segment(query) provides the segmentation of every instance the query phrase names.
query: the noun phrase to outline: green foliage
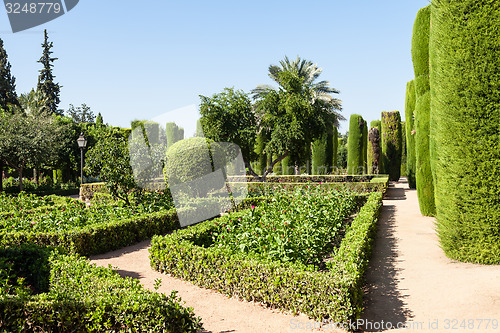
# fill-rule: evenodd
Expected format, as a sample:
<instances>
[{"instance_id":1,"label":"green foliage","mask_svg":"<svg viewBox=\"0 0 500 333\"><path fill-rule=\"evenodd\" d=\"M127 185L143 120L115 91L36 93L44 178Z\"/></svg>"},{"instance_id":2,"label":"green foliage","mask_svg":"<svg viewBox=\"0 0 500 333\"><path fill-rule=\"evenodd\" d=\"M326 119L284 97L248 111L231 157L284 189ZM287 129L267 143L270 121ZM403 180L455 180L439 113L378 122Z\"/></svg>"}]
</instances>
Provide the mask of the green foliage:
<instances>
[{"instance_id":1,"label":"green foliage","mask_svg":"<svg viewBox=\"0 0 500 333\"><path fill-rule=\"evenodd\" d=\"M405 115L406 123L405 129L407 153L407 165L406 167L408 182L410 189L416 189L416 159L415 136L414 115L415 110L416 96L415 85L414 80L408 82L406 87L405 108Z\"/></svg>"},{"instance_id":2,"label":"green foliage","mask_svg":"<svg viewBox=\"0 0 500 333\"><path fill-rule=\"evenodd\" d=\"M265 135L262 131L256 135L256 142L254 150L256 157L255 170L258 174L263 175L265 171L267 164L265 151L266 139ZM283 166L282 170L286 170Z\"/></svg>"},{"instance_id":3,"label":"green foliage","mask_svg":"<svg viewBox=\"0 0 500 333\"><path fill-rule=\"evenodd\" d=\"M239 252L249 254L262 260L266 260L297 263L305 266L312 265L319 267L322 262L322 257L332 250L332 245L340 243L340 232L345 226L345 220L352 212L355 207L354 194L347 192L331 191L323 187L314 187L307 189L298 187L292 192L284 190L275 192L271 201L262 203L261 205L243 213L238 218L230 219L222 225L215 221L212 235L214 243L212 246L228 249L232 252Z\"/></svg>"},{"instance_id":4,"label":"green foliage","mask_svg":"<svg viewBox=\"0 0 500 333\"><path fill-rule=\"evenodd\" d=\"M231 296L237 296L246 300L260 302L268 306L289 310L296 314L300 312L319 320L329 318L332 322L345 323L358 317L362 308L362 278L367 265L382 198L381 192L370 195L367 201L351 224L338 250L332 256L331 264L327 264L329 271L306 271L295 265L258 259L238 252L234 253L224 248L210 246L213 232L221 225L226 225L231 219L237 219L243 214L251 214L251 212L234 213L215 220L203 222L193 227L175 232L164 237L153 237L150 251L151 265L154 269L192 282L203 287L217 290Z\"/></svg>"},{"instance_id":5,"label":"green foliage","mask_svg":"<svg viewBox=\"0 0 500 333\"><path fill-rule=\"evenodd\" d=\"M367 159L368 174L378 174L380 170L381 151L380 142L380 134L378 127L372 127L369 132L368 135Z\"/></svg>"},{"instance_id":6,"label":"green foliage","mask_svg":"<svg viewBox=\"0 0 500 333\"><path fill-rule=\"evenodd\" d=\"M352 114L350 118L349 129L349 133L347 147L348 145L347 164L347 174L355 175L356 174L366 174L364 167L365 163L364 158L364 143L365 139L364 134L364 128L366 127L366 123L364 119L360 115Z\"/></svg>"},{"instance_id":7,"label":"green foliage","mask_svg":"<svg viewBox=\"0 0 500 333\"><path fill-rule=\"evenodd\" d=\"M105 124L103 122L103 118L100 112L99 112L95 120L95 122L97 125L101 125Z\"/></svg>"},{"instance_id":8,"label":"green foliage","mask_svg":"<svg viewBox=\"0 0 500 333\"><path fill-rule=\"evenodd\" d=\"M202 176L208 175L213 171L209 145L205 138L196 137L183 140L176 143L168 149L166 156L166 162L165 166L166 172L170 177L168 181L174 184L189 182Z\"/></svg>"},{"instance_id":9,"label":"green foliage","mask_svg":"<svg viewBox=\"0 0 500 333\"><path fill-rule=\"evenodd\" d=\"M43 48L43 52L42 57L37 61L43 65L43 69L39 71L40 73L38 79L37 91L41 93L44 104L44 111L50 113L62 116L63 114L62 110L57 109L60 102L60 85L54 81L55 77L52 72L53 62L58 59L51 57L52 52L53 42L48 42L48 37L47 30L44 30L44 43L41 44Z\"/></svg>"},{"instance_id":10,"label":"green foliage","mask_svg":"<svg viewBox=\"0 0 500 333\"><path fill-rule=\"evenodd\" d=\"M398 181L400 177L402 149L402 136L401 123L399 111L391 111L389 112L382 112L381 117L382 136L381 139L381 148L384 170L389 176L389 180Z\"/></svg>"},{"instance_id":11,"label":"green foliage","mask_svg":"<svg viewBox=\"0 0 500 333\"><path fill-rule=\"evenodd\" d=\"M368 136L368 130L367 123L368 122L364 121L363 129L362 133L363 137L362 157L363 157L363 167L364 173L367 173L368 171L367 164Z\"/></svg>"},{"instance_id":12,"label":"green foliage","mask_svg":"<svg viewBox=\"0 0 500 333\"><path fill-rule=\"evenodd\" d=\"M347 147L348 137L348 133L346 133L343 137L339 137L338 140L337 160L337 164L338 168L346 169L347 167L347 161L348 151Z\"/></svg>"},{"instance_id":13,"label":"green foliage","mask_svg":"<svg viewBox=\"0 0 500 333\"><path fill-rule=\"evenodd\" d=\"M68 110L66 111L67 115L68 116L72 118L75 123L94 123L96 119L96 118L90 107L84 103L79 107L74 107L71 103L69 106ZM102 123L102 115L101 117L101 125Z\"/></svg>"},{"instance_id":14,"label":"green foliage","mask_svg":"<svg viewBox=\"0 0 500 333\"><path fill-rule=\"evenodd\" d=\"M191 308L183 308L174 291L169 295L147 291L140 285L138 280L129 278L123 279L115 272L110 269L89 264L88 260L77 256L54 254L50 260L50 291L27 299L19 297L0 298L0 321L3 330L24 332L29 331L64 332L108 332L127 331L136 332L143 331L166 332L195 332L202 328L200 318L196 318Z\"/></svg>"},{"instance_id":15,"label":"green foliage","mask_svg":"<svg viewBox=\"0 0 500 333\"><path fill-rule=\"evenodd\" d=\"M176 125L175 122L168 122L170 123L166 123L166 131L167 149L168 149L174 144L179 141L184 139L184 130Z\"/></svg>"},{"instance_id":16,"label":"green foliage","mask_svg":"<svg viewBox=\"0 0 500 333\"><path fill-rule=\"evenodd\" d=\"M310 158L310 144L333 126L338 124L338 120L343 118L339 113L342 103L331 95L339 92L329 86L329 82L325 81L315 82L323 69L309 61L301 60L298 56L295 61L290 61L286 56L279 66L271 65L269 69L269 76L279 84L278 89L268 86L259 86L252 91L254 99L258 99L255 106L259 121L260 129L268 139L265 150L270 156L274 154L281 157L271 162L277 163L287 156L291 156L289 164L296 166L305 165ZM261 179L265 179L266 173Z\"/></svg>"},{"instance_id":17,"label":"green foliage","mask_svg":"<svg viewBox=\"0 0 500 333\"><path fill-rule=\"evenodd\" d=\"M9 105L18 105L15 81L15 77L11 73L11 66L6 52L4 48L3 40L0 38L0 109L6 112L10 112L10 108Z\"/></svg>"},{"instance_id":18,"label":"green foliage","mask_svg":"<svg viewBox=\"0 0 500 333\"><path fill-rule=\"evenodd\" d=\"M370 128L376 127L377 128L378 128L380 140L380 144L381 144L382 132L381 120L375 120L370 123ZM382 154L380 152L379 156L378 167L378 171L380 174L384 174L385 173L384 169L383 162Z\"/></svg>"},{"instance_id":19,"label":"green foliage","mask_svg":"<svg viewBox=\"0 0 500 333\"><path fill-rule=\"evenodd\" d=\"M338 165L338 139L339 141L338 135L338 131L337 127L333 127L333 134L332 132L331 137L332 143L331 141L332 151L331 149L332 155L332 172L335 171Z\"/></svg>"},{"instance_id":20,"label":"green foliage","mask_svg":"<svg viewBox=\"0 0 500 333\"><path fill-rule=\"evenodd\" d=\"M431 140L431 146L436 179L437 228L441 245L447 256L458 260L486 264L500 264L500 81L499 77L500 41L497 37L500 30L500 4L495 1L464 1L432 0L432 26L430 39L431 83Z\"/></svg>"},{"instance_id":21,"label":"green foliage","mask_svg":"<svg viewBox=\"0 0 500 333\"><path fill-rule=\"evenodd\" d=\"M105 181L110 194L117 198L122 200L128 204L130 204L128 193L137 188L130 164L130 160L127 143L125 139L108 136L100 140L90 149L86 153L85 158L86 164L85 169L87 174L94 175Z\"/></svg>"},{"instance_id":22,"label":"green foliage","mask_svg":"<svg viewBox=\"0 0 500 333\"><path fill-rule=\"evenodd\" d=\"M329 147L331 152L331 144L328 148L328 133L324 133L321 137L313 141L311 146L312 162L312 175L324 175L329 171L331 162L327 161L327 154Z\"/></svg>"},{"instance_id":23,"label":"green foliage","mask_svg":"<svg viewBox=\"0 0 500 333\"><path fill-rule=\"evenodd\" d=\"M429 135L430 137L430 97L429 74L430 70L429 65L429 45L430 23L431 8L428 6L419 10L414 24L412 40L412 57L415 75L415 89L416 93L415 112L415 158L416 164L415 177L420 209L422 215L429 216L434 216L436 212L434 193L434 184L432 176Z\"/></svg>"},{"instance_id":24,"label":"green foliage","mask_svg":"<svg viewBox=\"0 0 500 333\"><path fill-rule=\"evenodd\" d=\"M401 166L401 170L400 174L403 176L408 176L406 175L407 155L407 151L406 138L405 131L406 127L406 123L405 121L401 121L401 126L402 136L401 134L402 140L402 149Z\"/></svg>"},{"instance_id":25,"label":"green foliage","mask_svg":"<svg viewBox=\"0 0 500 333\"><path fill-rule=\"evenodd\" d=\"M225 88L223 92L215 94L211 97L200 96L201 101L200 105L201 123L205 137L216 142L230 142L236 144L240 147L244 159L249 166L249 161L255 160L254 149L256 138L256 117L252 107L251 102L246 93L240 90L234 90L234 88Z\"/></svg>"}]
</instances>

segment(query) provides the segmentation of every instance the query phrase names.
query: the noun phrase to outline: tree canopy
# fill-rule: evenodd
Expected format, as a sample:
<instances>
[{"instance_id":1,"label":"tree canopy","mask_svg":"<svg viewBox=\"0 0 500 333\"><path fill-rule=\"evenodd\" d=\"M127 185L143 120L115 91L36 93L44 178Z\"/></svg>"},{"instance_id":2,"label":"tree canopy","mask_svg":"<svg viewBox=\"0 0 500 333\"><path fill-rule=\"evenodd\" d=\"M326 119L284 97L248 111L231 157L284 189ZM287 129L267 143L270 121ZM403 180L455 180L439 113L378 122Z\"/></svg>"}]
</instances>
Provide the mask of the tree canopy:
<instances>
[{"instance_id":1,"label":"tree canopy","mask_svg":"<svg viewBox=\"0 0 500 333\"><path fill-rule=\"evenodd\" d=\"M41 92L45 107L50 113L58 115L63 115L62 110L57 109L60 102L59 93L60 95L60 85L54 82L55 77L52 72L53 62L59 58L51 58L53 43L48 41L48 37L47 30L44 30L44 43L42 43L43 51L42 57L37 61L42 64L43 68L39 72L37 90Z\"/></svg>"}]
</instances>

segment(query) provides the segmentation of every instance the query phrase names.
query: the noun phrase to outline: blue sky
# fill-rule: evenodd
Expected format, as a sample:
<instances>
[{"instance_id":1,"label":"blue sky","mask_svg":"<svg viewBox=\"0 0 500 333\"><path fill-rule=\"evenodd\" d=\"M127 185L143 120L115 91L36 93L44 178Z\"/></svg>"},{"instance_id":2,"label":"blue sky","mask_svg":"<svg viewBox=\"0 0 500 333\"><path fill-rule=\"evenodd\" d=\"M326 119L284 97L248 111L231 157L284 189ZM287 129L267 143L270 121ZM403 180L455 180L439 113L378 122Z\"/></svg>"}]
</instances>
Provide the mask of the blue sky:
<instances>
[{"instance_id":1,"label":"blue sky","mask_svg":"<svg viewBox=\"0 0 500 333\"><path fill-rule=\"evenodd\" d=\"M187 136L193 133L199 96L221 92L224 87L234 87L248 92L259 84L274 84L267 76L268 65L278 63L285 55L291 58L300 57L316 63L324 69L320 79L327 80L341 92L337 97L343 101L343 115L348 119L351 114L361 114L368 122L380 118L380 111L398 110L404 114L405 83L414 78L410 52L413 22L418 10L428 4L429 0L295 1L154 1L82 0L72 11L50 22L23 32L12 34L6 12L0 9L0 36L4 42L17 84L18 93L26 92L36 86L43 38L43 29L47 29L54 48L56 81L62 84L60 108L67 109L69 104L78 105L85 103L96 113L101 112L105 122L116 126L129 127L131 119L152 119L167 112L182 108L177 112L170 112L174 120L184 118ZM339 131L346 132L349 122L343 121ZM161 119L169 119L168 113Z\"/></svg>"}]
</instances>

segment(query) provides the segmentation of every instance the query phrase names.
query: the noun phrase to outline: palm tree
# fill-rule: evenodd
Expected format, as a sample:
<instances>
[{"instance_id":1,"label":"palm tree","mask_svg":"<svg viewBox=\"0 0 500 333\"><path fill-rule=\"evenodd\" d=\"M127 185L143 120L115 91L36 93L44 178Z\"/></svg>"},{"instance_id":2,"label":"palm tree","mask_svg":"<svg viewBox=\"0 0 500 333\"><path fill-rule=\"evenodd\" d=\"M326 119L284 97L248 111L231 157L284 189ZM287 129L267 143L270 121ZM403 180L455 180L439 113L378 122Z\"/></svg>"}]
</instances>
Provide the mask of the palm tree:
<instances>
[{"instance_id":1,"label":"palm tree","mask_svg":"<svg viewBox=\"0 0 500 333\"><path fill-rule=\"evenodd\" d=\"M320 127L313 127L318 131L324 131L329 129L333 130L333 126L339 127L339 120L346 119L339 113L342 109L340 100L331 96L340 92L336 89L331 87L328 81L322 81L316 82L323 70L310 61L297 57L295 61L291 61L286 56L284 60L280 61L280 65L269 65L269 75L279 86L278 88L268 85L259 85L251 91L253 99L256 100L254 107L257 118L258 131L268 137L272 130L271 126L280 120L272 118L267 109L266 104L269 97L283 92L289 94L299 94L306 102L304 103L317 110L314 117L318 117L318 119L308 119L308 121L319 121L323 125ZM293 151L287 151L286 153L296 166L296 172L298 172L297 166L307 153L306 145L302 145L302 147ZM279 161L272 161L272 166Z\"/></svg>"}]
</instances>

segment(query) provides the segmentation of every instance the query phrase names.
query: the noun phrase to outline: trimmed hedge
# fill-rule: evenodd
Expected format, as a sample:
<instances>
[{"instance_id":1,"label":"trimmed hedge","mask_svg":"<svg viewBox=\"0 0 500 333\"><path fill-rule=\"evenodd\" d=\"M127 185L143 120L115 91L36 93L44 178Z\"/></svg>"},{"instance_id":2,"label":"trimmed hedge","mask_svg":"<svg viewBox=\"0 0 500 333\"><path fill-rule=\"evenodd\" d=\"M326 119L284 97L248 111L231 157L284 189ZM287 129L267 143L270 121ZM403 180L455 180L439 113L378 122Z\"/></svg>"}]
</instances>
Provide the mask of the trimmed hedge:
<instances>
[{"instance_id":1,"label":"trimmed hedge","mask_svg":"<svg viewBox=\"0 0 500 333\"><path fill-rule=\"evenodd\" d=\"M414 120L414 115L416 99L415 83L413 79L407 83L406 89L405 104L405 118L406 122L405 131L406 138L407 158L407 164L406 168L408 183L410 189L416 189L416 167L415 136L414 129L415 131Z\"/></svg>"},{"instance_id":2,"label":"trimmed hedge","mask_svg":"<svg viewBox=\"0 0 500 333\"><path fill-rule=\"evenodd\" d=\"M368 136L367 159L367 170L368 174L378 174L380 167L379 163L381 154L380 143L380 135L378 127L372 127L369 132Z\"/></svg>"},{"instance_id":3,"label":"trimmed hedge","mask_svg":"<svg viewBox=\"0 0 500 333\"><path fill-rule=\"evenodd\" d=\"M88 260L74 255L54 255L50 260L50 288L48 292L33 296L16 296L0 297L0 327L2 331L17 332L35 331L54 332L116 332L120 331L137 332L195 332L202 328L201 319L196 318L191 308L183 308L174 291L170 296L145 290L136 279L123 279L110 269L89 264ZM48 266L46 258L41 257L46 263L44 267Z\"/></svg>"},{"instance_id":4,"label":"trimmed hedge","mask_svg":"<svg viewBox=\"0 0 500 333\"><path fill-rule=\"evenodd\" d=\"M329 171L333 171L337 168L338 164L338 129L335 127L333 127L332 140L332 169Z\"/></svg>"},{"instance_id":5,"label":"trimmed hedge","mask_svg":"<svg viewBox=\"0 0 500 333\"><path fill-rule=\"evenodd\" d=\"M168 211L140 215L127 219L112 221L105 224L87 226L73 231L65 232L45 232L41 233L13 232L0 231L0 244L3 246L17 246L26 243L33 243L39 245L60 246L70 251L85 255L91 255L103 253L121 248L141 241L150 238L154 235L159 234L164 234L180 227L176 211L173 209Z\"/></svg>"},{"instance_id":6,"label":"trimmed hedge","mask_svg":"<svg viewBox=\"0 0 500 333\"><path fill-rule=\"evenodd\" d=\"M167 150L174 144L179 141L184 139L184 129L177 126L175 122L168 122L170 123L166 123L166 132L165 132L167 143Z\"/></svg>"},{"instance_id":7,"label":"trimmed hedge","mask_svg":"<svg viewBox=\"0 0 500 333\"><path fill-rule=\"evenodd\" d=\"M370 123L370 128L376 127L379 131L380 144L381 146L382 130L381 121L379 120L375 120ZM383 160L381 152L380 154L378 164L380 174L384 174L385 172L383 166Z\"/></svg>"},{"instance_id":8,"label":"trimmed hedge","mask_svg":"<svg viewBox=\"0 0 500 333\"><path fill-rule=\"evenodd\" d=\"M329 271L305 271L291 265L260 261L245 255L229 253L226 249L207 246L211 240L210 232L214 226L213 222L204 222L188 229L180 230L164 237L156 236L152 239L152 246L150 250L151 266L162 273L168 273L203 287L217 290L227 295L247 300L260 302L269 307L289 310L296 314L300 312L318 320L327 319L339 323L346 323L358 319L362 309L362 296L363 276L369 260L377 220L382 202L382 193L376 192L371 194L348 229L344 239L328 265ZM229 216L224 216L217 221L223 223Z\"/></svg>"},{"instance_id":9,"label":"trimmed hedge","mask_svg":"<svg viewBox=\"0 0 500 333\"><path fill-rule=\"evenodd\" d=\"M394 181L398 181L400 177L402 150L402 142L401 121L399 111L392 111L388 112L386 111L381 113L381 124L382 128L381 147L384 170L389 176L389 180Z\"/></svg>"},{"instance_id":10,"label":"trimmed hedge","mask_svg":"<svg viewBox=\"0 0 500 333\"><path fill-rule=\"evenodd\" d=\"M416 133L415 138L416 160L416 186L420 209L422 215L429 216L435 216L435 211L434 186L431 165L431 158L429 149L430 119L429 64L429 45L430 23L431 8L428 6L419 10L416 17L413 29L412 44L412 59L414 67L415 77L416 102L415 107L415 123Z\"/></svg>"},{"instance_id":11,"label":"trimmed hedge","mask_svg":"<svg viewBox=\"0 0 500 333\"><path fill-rule=\"evenodd\" d=\"M374 178L379 177L385 177L382 175L280 175L270 175L265 178L267 183L285 182L296 183L321 182L321 183L328 182L365 182L369 181ZM227 178L228 182L240 182L242 178L241 176L228 176ZM246 176L246 182L259 182L252 176Z\"/></svg>"},{"instance_id":12,"label":"trimmed hedge","mask_svg":"<svg viewBox=\"0 0 500 333\"><path fill-rule=\"evenodd\" d=\"M368 150L368 128L367 123L368 122L364 121L363 130L363 152L362 150L363 156L363 170L365 170L364 173L369 173L368 170L367 158Z\"/></svg>"},{"instance_id":13,"label":"trimmed hedge","mask_svg":"<svg viewBox=\"0 0 500 333\"><path fill-rule=\"evenodd\" d=\"M431 123L432 129L431 138L436 150L431 153L437 158L434 163L437 180L436 185L437 228L442 247L447 256L459 260L487 264L500 264L500 61L500 3L496 1L470 1L432 0L432 26L430 39L431 81Z\"/></svg>"},{"instance_id":14,"label":"trimmed hedge","mask_svg":"<svg viewBox=\"0 0 500 333\"><path fill-rule=\"evenodd\" d=\"M324 175L328 173L331 168L331 135L324 133L321 137L316 140L311 144L312 166L311 175ZM330 146L328 143L328 137L330 137ZM328 151L330 151L330 156L327 156Z\"/></svg>"},{"instance_id":15,"label":"trimmed hedge","mask_svg":"<svg viewBox=\"0 0 500 333\"><path fill-rule=\"evenodd\" d=\"M349 175L366 174L364 167L365 163L364 156L364 128L366 127L366 123L363 118L359 115L353 114L350 118L348 144L347 172Z\"/></svg>"},{"instance_id":16,"label":"trimmed hedge","mask_svg":"<svg viewBox=\"0 0 500 333\"><path fill-rule=\"evenodd\" d=\"M100 182L98 183L93 183L81 184L79 194L80 200L84 201L93 199L95 193L109 193L109 192L106 187L106 183L104 182Z\"/></svg>"}]
</instances>

